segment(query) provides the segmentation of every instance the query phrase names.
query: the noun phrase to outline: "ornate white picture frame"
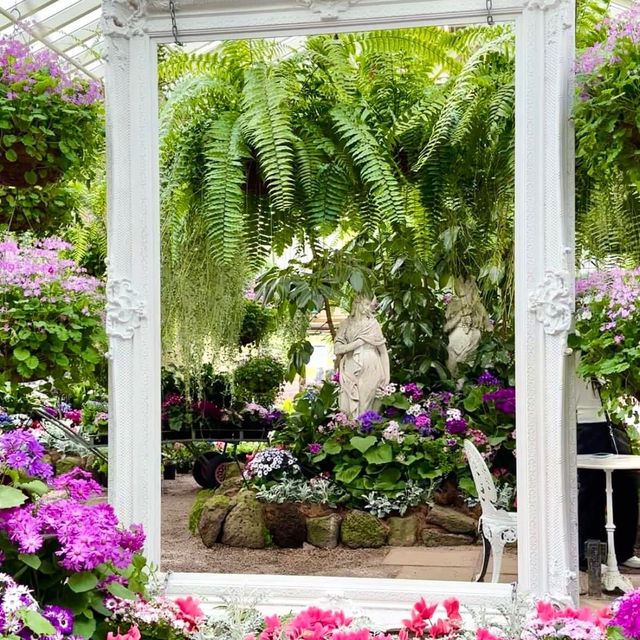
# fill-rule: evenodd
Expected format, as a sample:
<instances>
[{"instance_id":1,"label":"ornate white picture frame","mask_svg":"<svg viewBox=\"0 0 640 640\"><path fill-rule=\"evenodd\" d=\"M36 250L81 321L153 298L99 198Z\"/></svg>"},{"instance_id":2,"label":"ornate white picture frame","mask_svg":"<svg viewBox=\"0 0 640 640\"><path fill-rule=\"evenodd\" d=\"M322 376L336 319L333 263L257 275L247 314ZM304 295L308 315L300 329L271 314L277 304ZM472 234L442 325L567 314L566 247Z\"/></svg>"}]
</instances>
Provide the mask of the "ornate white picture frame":
<instances>
[{"instance_id":1,"label":"ornate white picture frame","mask_svg":"<svg viewBox=\"0 0 640 640\"><path fill-rule=\"evenodd\" d=\"M516 26L516 222L515 229L518 512L519 590L566 600L577 599L577 543L575 429L569 373L573 363L565 344L573 309L574 240L573 135L570 120L575 7L573 0L492 0L495 21L513 21ZM109 278L107 316L110 350L109 497L123 522L142 522L147 533L147 552L152 561L159 563L161 495L160 462L160 245L156 50L159 43L172 41L168 0L103 0L107 97ZM486 20L485 0L176 0L181 40L190 41L279 36L426 25L482 23ZM192 593L211 600L234 586L245 585L262 594L265 608L288 610L323 598L330 603L362 608L379 620L390 620L407 611L418 594L437 598L454 593L467 603L490 603L511 598L510 585L328 577L206 574L169 574L168 587L170 593Z\"/></svg>"}]
</instances>

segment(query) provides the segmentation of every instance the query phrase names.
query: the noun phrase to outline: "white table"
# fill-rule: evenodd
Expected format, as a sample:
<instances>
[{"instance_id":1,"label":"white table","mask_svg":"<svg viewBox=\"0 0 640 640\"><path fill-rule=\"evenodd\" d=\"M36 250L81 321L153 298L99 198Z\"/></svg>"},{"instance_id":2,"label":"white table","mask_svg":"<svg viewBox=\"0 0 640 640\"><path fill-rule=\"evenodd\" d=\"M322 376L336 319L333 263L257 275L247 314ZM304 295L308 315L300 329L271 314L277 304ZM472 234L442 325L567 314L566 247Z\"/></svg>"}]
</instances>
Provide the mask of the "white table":
<instances>
[{"instance_id":1,"label":"white table","mask_svg":"<svg viewBox=\"0 0 640 640\"><path fill-rule=\"evenodd\" d=\"M640 455L623 455L609 454L605 455L589 454L582 454L577 456L577 465L579 469L603 470L606 478L606 504L607 518L606 525L608 549L608 554L606 568L603 572L602 581L605 590L612 591L617 588L625 592L631 591L635 588L628 579L620 573L615 552L614 534L615 528L613 517L613 496L612 475L613 471L630 470L640 470Z\"/></svg>"}]
</instances>

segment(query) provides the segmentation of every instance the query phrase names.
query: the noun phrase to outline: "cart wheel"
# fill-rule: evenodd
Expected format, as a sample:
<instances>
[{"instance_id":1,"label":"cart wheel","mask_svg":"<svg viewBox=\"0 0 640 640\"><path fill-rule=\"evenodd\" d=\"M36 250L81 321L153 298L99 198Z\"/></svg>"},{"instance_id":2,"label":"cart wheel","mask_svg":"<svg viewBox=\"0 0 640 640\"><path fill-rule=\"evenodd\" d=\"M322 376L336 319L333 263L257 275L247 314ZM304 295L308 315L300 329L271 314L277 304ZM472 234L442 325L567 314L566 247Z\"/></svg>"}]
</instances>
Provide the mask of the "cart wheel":
<instances>
[{"instance_id":1,"label":"cart wheel","mask_svg":"<svg viewBox=\"0 0 640 640\"><path fill-rule=\"evenodd\" d=\"M210 451L202 454L195 460L192 474L197 483L202 487L206 489L213 489L219 486L226 476L226 469L223 464L230 460L224 455L216 451Z\"/></svg>"}]
</instances>

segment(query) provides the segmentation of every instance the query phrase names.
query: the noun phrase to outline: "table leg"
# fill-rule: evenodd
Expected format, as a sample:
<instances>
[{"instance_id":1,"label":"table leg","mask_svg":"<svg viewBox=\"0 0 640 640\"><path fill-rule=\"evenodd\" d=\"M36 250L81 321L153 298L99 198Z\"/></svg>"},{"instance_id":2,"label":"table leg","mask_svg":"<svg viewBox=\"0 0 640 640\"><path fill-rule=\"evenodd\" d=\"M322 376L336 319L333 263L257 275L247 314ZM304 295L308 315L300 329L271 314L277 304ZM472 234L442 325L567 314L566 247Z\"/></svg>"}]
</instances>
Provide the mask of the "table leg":
<instances>
[{"instance_id":1,"label":"table leg","mask_svg":"<svg viewBox=\"0 0 640 640\"><path fill-rule=\"evenodd\" d=\"M608 553L606 570L603 571L602 580L605 591L613 591L617 588L624 592L633 591L633 586L629 580L620 573L615 552L615 542L614 537L615 527L613 515L613 500L612 469L605 469L606 483L606 506L607 516L606 525L608 549Z\"/></svg>"}]
</instances>

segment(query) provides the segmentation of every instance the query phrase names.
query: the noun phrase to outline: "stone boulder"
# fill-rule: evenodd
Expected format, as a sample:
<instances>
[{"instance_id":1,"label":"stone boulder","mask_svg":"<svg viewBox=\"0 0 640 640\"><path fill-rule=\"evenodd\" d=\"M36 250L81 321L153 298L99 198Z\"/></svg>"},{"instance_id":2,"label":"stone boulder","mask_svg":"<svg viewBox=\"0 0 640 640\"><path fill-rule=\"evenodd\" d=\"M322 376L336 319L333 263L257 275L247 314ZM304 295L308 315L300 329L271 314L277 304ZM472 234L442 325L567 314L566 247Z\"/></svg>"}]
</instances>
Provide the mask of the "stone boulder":
<instances>
[{"instance_id":1,"label":"stone boulder","mask_svg":"<svg viewBox=\"0 0 640 640\"><path fill-rule=\"evenodd\" d=\"M69 455L62 457L55 462L55 466L56 474L59 475L70 471L77 467L84 468L84 462L82 457Z\"/></svg>"},{"instance_id":2,"label":"stone boulder","mask_svg":"<svg viewBox=\"0 0 640 640\"><path fill-rule=\"evenodd\" d=\"M436 505L430 511L426 519L427 523L437 525L442 528L451 533L469 534L474 533L477 527L477 523L474 518L456 509Z\"/></svg>"},{"instance_id":3,"label":"stone boulder","mask_svg":"<svg viewBox=\"0 0 640 640\"><path fill-rule=\"evenodd\" d=\"M439 528L429 527L422 530L421 536L423 545L428 547L451 546L473 545L474 541L473 537L466 535L451 533Z\"/></svg>"},{"instance_id":4,"label":"stone boulder","mask_svg":"<svg viewBox=\"0 0 640 640\"><path fill-rule=\"evenodd\" d=\"M222 537L222 543L233 547L262 548L266 547L269 535L264 522L262 506L251 491L244 490L237 494L236 504L229 512L224 522Z\"/></svg>"},{"instance_id":5,"label":"stone boulder","mask_svg":"<svg viewBox=\"0 0 640 640\"><path fill-rule=\"evenodd\" d=\"M295 504L289 503L277 504L279 503L269 503L264 505L263 509L266 527L271 535L274 544L279 547L288 548L301 548L307 537L307 529L306 520Z\"/></svg>"},{"instance_id":6,"label":"stone boulder","mask_svg":"<svg viewBox=\"0 0 640 640\"><path fill-rule=\"evenodd\" d=\"M332 549L338 546L340 532L341 518L336 512L325 516L315 517L307 519L307 541L316 547L327 549Z\"/></svg>"},{"instance_id":7,"label":"stone boulder","mask_svg":"<svg viewBox=\"0 0 640 640\"><path fill-rule=\"evenodd\" d=\"M342 520L341 531L341 540L347 547L354 548L377 548L383 546L387 540L388 530L384 523L372 514L358 510L354 510L347 513Z\"/></svg>"},{"instance_id":8,"label":"stone boulder","mask_svg":"<svg viewBox=\"0 0 640 640\"><path fill-rule=\"evenodd\" d=\"M418 528L418 519L414 516L407 516L405 517L392 517L387 520L389 531L387 544L391 546L411 546L415 545Z\"/></svg>"},{"instance_id":9,"label":"stone boulder","mask_svg":"<svg viewBox=\"0 0 640 640\"><path fill-rule=\"evenodd\" d=\"M216 495L206 500L203 505L198 523L198 532L205 546L211 547L218 541L224 520L233 505L231 497L223 495Z\"/></svg>"},{"instance_id":10,"label":"stone boulder","mask_svg":"<svg viewBox=\"0 0 640 640\"><path fill-rule=\"evenodd\" d=\"M243 481L241 476L232 476L224 479L220 486L216 488L216 493L223 494L229 496L234 496L242 489L243 485Z\"/></svg>"}]
</instances>

